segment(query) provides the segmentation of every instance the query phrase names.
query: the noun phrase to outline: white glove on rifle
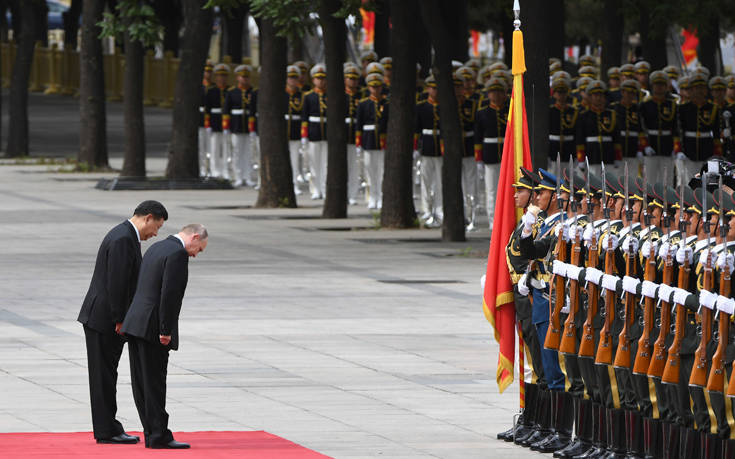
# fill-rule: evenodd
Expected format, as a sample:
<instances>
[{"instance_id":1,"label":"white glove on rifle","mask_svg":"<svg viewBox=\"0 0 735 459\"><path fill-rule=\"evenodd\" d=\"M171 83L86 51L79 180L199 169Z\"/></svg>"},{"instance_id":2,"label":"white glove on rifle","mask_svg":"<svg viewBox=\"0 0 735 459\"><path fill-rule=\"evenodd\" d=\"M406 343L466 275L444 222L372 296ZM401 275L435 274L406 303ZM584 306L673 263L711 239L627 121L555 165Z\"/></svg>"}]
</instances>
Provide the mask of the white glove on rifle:
<instances>
[{"instance_id":1,"label":"white glove on rifle","mask_svg":"<svg viewBox=\"0 0 735 459\"><path fill-rule=\"evenodd\" d=\"M735 257L730 253L724 251L719 254L716 262L716 266L721 272L727 267L732 275L735 268Z\"/></svg>"},{"instance_id":2,"label":"white glove on rifle","mask_svg":"<svg viewBox=\"0 0 735 459\"><path fill-rule=\"evenodd\" d=\"M527 237L531 235L533 227L537 220L537 217L529 210L527 210L522 217L522 221L524 226L522 232L522 237Z\"/></svg>"},{"instance_id":3,"label":"white glove on rifle","mask_svg":"<svg viewBox=\"0 0 735 459\"><path fill-rule=\"evenodd\" d=\"M704 267L708 268L712 268L714 264L715 260L713 260L714 256L714 254L713 253L711 258L710 253L710 249L706 248L701 251L699 258L699 263Z\"/></svg>"},{"instance_id":4,"label":"white glove on rifle","mask_svg":"<svg viewBox=\"0 0 735 459\"><path fill-rule=\"evenodd\" d=\"M726 139L730 138L732 133L731 128L726 128L722 130L723 136Z\"/></svg>"},{"instance_id":5,"label":"white glove on rifle","mask_svg":"<svg viewBox=\"0 0 735 459\"><path fill-rule=\"evenodd\" d=\"M657 249L658 244L656 240L649 241L647 238L643 243L641 249L641 253L643 257L648 258L650 255L652 247L653 249L654 253L654 257Z\"/></svg>"},{"instance_id":6,"label":"white glove on rifle","mask_svg":"<svg viewBox=\"0 0 735 459\"><path fill-rule=\"evenodd\" d=\"M680 246L676 253L676 260L678 264L684 264L686 260L691 265L693 262L693 251L691 247L687 246Z\"/></svg>"},{"instance_id":7,"label":"white glove on rifle","mask_svg":"<svg viewBox=\"0 0 735 459\"><path fill-rule=\"evenodd\" d=\"M634 255L638 252L639 244L638 239L630 235L625 237L621 243L621 247L624 253L630 255Z\"/></svg>"},{"instance_id":8,"label":"white glove on rifle","mask_svg":"<svg viewBox=\"0 0 735 459\"><path fill-rule=\"evenodd\" d=\"M646 280L644 280L641 284L641 294L646 297L654 299L658 298L656 292L659 284Z\"/></svg>"},{"instance_id":9,"label":"white glove on rifle","mask_svg":"<svg viewBox=\"0 0 735 459\"><path fill-rule=\"evenodd\" d=\"M594 234L596 241L599 241L600 231L596 228L594 228L594 225L590 223L586 226L582 236L586 246L590 246Z\"/></svg>"},{"instance_id":10,"label":"white glove on rifle","mask_svg":"<svg viewBox=\"0 0 735 459\"><path fill-rule=\"evenodd\" d=\"M590 282L594 284L599 286L601 279L605 273L595 268L586 268L586 274L585 278L587 282Z\"/></svg>"},{"instance_id":11,"label":"white glove on rifle","mask_svg":"<svg viewBox=\"0 0 735 459\"><path fill-rule=\"evenodd\" d=\"M604 274L602 278L602 287L606 289L607 290L615 291L617 286L617 282L621 279L620 278L614 275Z\"/></svg>"},{"instance_id":12,"label":"white glove on rifle","mask_svg":"<svg viewBox=\"0 0 735 459\"><path fill-rule=\"evenodd\" d=\"M608 244L609 246L608 237L611 244L611 249L613 250L617 249L619 241L618 236L614 234L609 234L604 235L602 238L600 245L601 250L608 250Z\"/></svg>"},{"instance_id":13,"label":"white glove on rifle","mask_svg":"<svg viewBox=\"0 0 735 459\"><path fill-rule=\"evenodd\" d=\"M527 286L527 275L524 273L520 279L517 285L519 294L523 296L528 296L530 292L530 290Z\"/></svg>"},{"instance_id":14,"label":"white glove on rifle","mask_svg":"<svg viewBox=\"0 0 735 459\"><path fill-rule=\"evenodd\" d=\"M672 259L676 259L676 252L678 248L675 244L672 244L667 241L662 243L659 249L658 254L659 258L665 260L668 254Z\"/></svg>"},{"instance_id":15,"label":"white glove on rifle","mask_svg":"<svg viewBox=\"0 0 735 459\"><path fill-rule=\"evenodd\" d=\"M623 290L631 294L635 295L637 286L641 283L639 279L628 276L623 276Z\"/></svg>"},{"instance_id":16,"label":"white glove on rifle","mask_svg":"<svg viewBox=\"0 0 735 459\"><path fill-rule=\"evenodd\" d=\"M666 284L659 284L658 294L658 298L662 301L667 303L671 303L671 296L674 292L674 288Z\"/></svg>"},{"instance_id":17,"label":"white glove on rifle","mask_svg":"<svg viewBox=\"0 0 735 459\"><path fill-rule=\"evenodd\" d=\"M557 238L560 238L560 231L561 233L561 238L568 242L570 241L570 224L566 221L562 224L557 224L554 230L554 233Z\"/></svg>"},{"instance_id":18,"label":"white glove on rifle","mask_svg":"<svg viewBox=\"0 0 735 459\"><path fill-rule=\"evenodd\" d=\"M644 150L646 156L654 156L656 153L654 149L650 146L646 146Z\"/></svg>"},{"instance_id":19,"label":"white glove on rifle","mask_svg":"<svg viewBox=\"0 0 735 459\"><path fill-rule=\"evenodd\" d=\"M701 290L699 293L699 301L700 305L712 310L714 309L714 304L716 300L718 295L715 294L707 290Z\"/></svg>"},{"instance_id":20,"label":"white glove on rifle","mask_svg":"<svg viewBox=\"0 0 735 459\"><path fill-rule=\"evenodd\" d=\"M672 290L674 290L674 303L678 304L683 305L685 304L686 298L690 295L689 291L676 287Z\"/></svg>"},{"instance_id":21,"label":"white glove on rifle","mask_svg":"<svg viewBox=\"0 0 735 459\"><path fill-rule=\"evenodd\" d=\"M719 311L732 315L735 311L735 299L719 296L717 298L716 306Z\"/></svg>"},{"instance_id":22,"label":"white glove on rifle","mask_svg":"<svg viewBox=\"0 0 735 459\"><path fill-rule=\"evenodd\" d=\"M562 313L568 314L570 311L570 299L568 295L565 295L565 298L564 305L560 311Z\"/></svg>"}]
</instances>

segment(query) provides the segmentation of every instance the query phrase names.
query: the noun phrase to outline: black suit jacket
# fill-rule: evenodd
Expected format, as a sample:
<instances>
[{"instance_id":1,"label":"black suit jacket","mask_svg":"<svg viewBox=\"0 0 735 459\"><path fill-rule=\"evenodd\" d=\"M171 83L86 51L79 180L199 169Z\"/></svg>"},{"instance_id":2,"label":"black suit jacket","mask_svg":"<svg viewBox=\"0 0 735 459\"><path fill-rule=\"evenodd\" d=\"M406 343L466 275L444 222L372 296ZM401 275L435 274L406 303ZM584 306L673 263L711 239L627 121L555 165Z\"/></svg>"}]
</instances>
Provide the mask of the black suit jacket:
<instances>
[{"instance_id":1,"label":"black suit jacket","mask_svg":"<svg viewBox=\"0 0 735 459\"><path fill-rule=\"evenodd\" d=\"M173 350L178 349L179 338L178 333L178 319L188 278L188 254L179 239L170 235L167 239L157 242L150 247L143 258L138 279L138 286L131 306L125 318L121 331L125 334L141 338L152 343L159 343L159 335L171 335L171 341L168 347Z\"/></svg>"},{"instance_id":2,"label":"black suit jacket","mask_svg":"<svg viewBox=\"0 0 735 459\"><path fill-rule=\"evenodd\" d=\"M115 323L122 322L134 296L141 260L141 249L135 229L130 221L124 221L110 230L103 240L98 251L92 280L77 320L88 327L103 333L114 332Z\"/></svg>"}]
</instances>

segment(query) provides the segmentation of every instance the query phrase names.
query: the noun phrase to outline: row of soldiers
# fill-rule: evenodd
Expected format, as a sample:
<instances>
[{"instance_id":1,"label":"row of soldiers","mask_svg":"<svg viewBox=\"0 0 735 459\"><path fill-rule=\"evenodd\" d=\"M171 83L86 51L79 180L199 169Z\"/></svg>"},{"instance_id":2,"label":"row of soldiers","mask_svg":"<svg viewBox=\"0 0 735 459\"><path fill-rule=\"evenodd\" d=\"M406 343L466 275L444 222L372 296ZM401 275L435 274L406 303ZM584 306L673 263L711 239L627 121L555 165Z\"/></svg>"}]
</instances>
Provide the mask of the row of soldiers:
<instances>
[{"instance_id":1,"label":"row of soldiers","mask_svg":"<svg viewBox=\"0 0 735 459\"><path fill-rule=\"evenodd\" d=\"M505 251L513 283L516 311L533 370L533 379L526 383L525 408L516 426L497 437L543 452L554 452L554 457L597 458L649 457L656 458L735 458L735 380L732 376L732 362L735 355L735 302L732 291L735 245L735 214L733 165L719 158L709 161L690 183L674 188L667 184L669 167L664 165L663 181L649 182L646 167L641 178L623 166L623 174L614 174L602 164L599 173L578 174L572 161L563 166L557 158L557 175L540 168L534 172L525 169L515 185L515 205L526 210Z\"/></svg>"}]
</instances>

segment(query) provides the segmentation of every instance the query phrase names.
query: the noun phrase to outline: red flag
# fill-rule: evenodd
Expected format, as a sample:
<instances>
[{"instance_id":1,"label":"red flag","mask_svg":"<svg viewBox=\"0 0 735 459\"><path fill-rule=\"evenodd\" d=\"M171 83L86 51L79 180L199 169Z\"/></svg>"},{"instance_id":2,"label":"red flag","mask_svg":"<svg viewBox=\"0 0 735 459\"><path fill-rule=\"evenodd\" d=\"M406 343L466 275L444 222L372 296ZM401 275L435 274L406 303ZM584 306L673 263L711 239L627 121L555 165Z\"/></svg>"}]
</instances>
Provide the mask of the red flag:
<instances>
[{"instance_id":1,"label":"red flag","mask_svg":"<svg viewBox=\"0 0 735 459\"><path fill-rule=\"evenodd\" d=\"M486 318L493 326L500 349L496 379L501 393L514 381L514 369L515 331L516 323L512 284L506 259L505 249L520 217L520 209L515 209L513 184L520 176L520 166L531 168L530 148L522 76L526 69L524 58L522 33L517 29L513 35L513 88L502 156L500 175L496 197L493 229L490 243L483 299L483 308Z\"/></svg>"}]
</instances>

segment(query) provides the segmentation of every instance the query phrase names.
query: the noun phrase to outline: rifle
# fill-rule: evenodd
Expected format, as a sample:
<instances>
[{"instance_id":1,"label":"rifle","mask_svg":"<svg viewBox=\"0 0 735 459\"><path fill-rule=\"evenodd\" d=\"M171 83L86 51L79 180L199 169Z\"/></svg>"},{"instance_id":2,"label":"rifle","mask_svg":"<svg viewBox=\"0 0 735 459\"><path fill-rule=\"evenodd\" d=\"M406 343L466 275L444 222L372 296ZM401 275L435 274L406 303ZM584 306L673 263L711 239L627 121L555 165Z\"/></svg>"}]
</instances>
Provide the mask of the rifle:
<instances>
[{"instance_id":1,"label":"rifle","mask_svg":"<svg viewBox=\"0 0 735 459\"><path fill-rule=\"evenodd\" d=\"M651 332L652 334L655 317L655 299L645 296L643 300L644 306L644 312L643 317L644 321L642 334L638 341L638 348L633 367L633 373L638 374L647 374L651 359L652 353ZM648 232L647 236L649 244L650 250L644 270L644 280L652 282L655 280L656 272L656 259L655 248L651 243L652 237L651 216L647 209L648 201L647 178L645 166L643 168L643 196L644 222Z\"/></svg>"},{"instance_id":2,"label":"rifle","mask_svg":"<svg viewBox=\"0 0 735 459\"><path fill-rule=\"evenodd\" d=\"M544 344L544 348L552 350L558 350L560 345L561 333L560 314L565 302L565 278L562 276L554 275L554 280L552 284L554 287L555 303L552 311L550 301L550 316L549 325ZM559 224L561 225L556 247L556 259L563 262L566 261L567 243L563 236L564 217L563 200L561 197L561 186L560 179L561 169L560 154L557 152L557 175L556 188L557 202L560 207L560 220Z\"/></svg>"},{"instance_id":3,"label":"rifle","mask_svg":"<svg viewBox=\"0 0 735 459\"><path fill-rule=\"evenodd\" d=\"M712 364L707 382L707 390L711 391L724 392L724 380L725 370L724 365L725 351L728 344L729 323L730 319L728 315L718 310L718 316L719 326L718 328L719 340L716 350L712 358ZM727 252L726 240L727 230L724 221L724 209L722 201L723 197L722 184L722 177L720 174L719 181L719 209L720 213L719 226L719 231L725 253ZM731 275L729 267L726 263L720 276L719 290L719 294L724 297L730 297Z\"/></svg>"},{"instance_id":4,"label":"rifle","mask_svg":"<svg viewBox=\"0 0 735 459\"><path fill-rule=\"evenodd\" d=\"M675 303L676 309L676 317L674 337L672 342L668 350L667 360L662 375L662 383L678 384L680 375L680 353L685 330L687 311L683 305ZM679 229L682 235L681 246L683 247L686 242L687 228L687 224L684 218L684 184L682 180L680 187ZM690 269L689 260L685 258L685 262L679 266L678 275L678 288L687 289L689 280Z\"/></svg>"},{"instance_id":5,"label":"rifle","mask_svg":"<svg viewBox=\"0 0 735 459\"><path fill-rule=\"evenodd\" d=\"M589 281L588 286L588 303L587 316L583 325L583 329L578 356L591 358L594 357L594 338L593 319L597 314L599 297L598 286ZM593 226L592 237L587 252L587 258L586 267L596 269L599 255L598 243L595 229ZM587 203L587 207L588 225L593 225L593 205L590 184L589 166L587 166L586 185L587 191L586 195ZM603 181L603 196L602 200L606 202L605 186Z\"/></svg>"},{"instance_id":6,"label":"rifle","mask_svg":"<svg viewBox=\"0 0 735 459\"><path fill-rule=\"evenodd\" d=\"M661 378L663 374L666 362L667 352L665 342L670 332L672 307L668 301L661 301L661 323L658 337L653 346L653 356L650 362L647 373L650 377ZM663 278L662 285L671 285L673 278L673 261L669 250L666 254L664 261ZM666 241L671 245L670 236L671 238L670 229L671 225L670 218L667 211L668 207L668 199L666 186L664 186L663 226L667 231ZM664 168L664 179L663 183L667 183L668 167Z\"/></svg>"},{"instance_id":7,"label":"rifle","mask_svg":"<svg viewBox=\"0 0 735 459\"><path fill-rule=\"evenodd\" d=\"M575 318L579 305L579 289L578 280L571 278L569 280L570 310L564 325L564 332L559 349L561 353L577 355ZM570 187L570 208L574 215L575 223L575 238L572 244L571 251L571 264L575 267L579 265L581 253L581 240L579 232L576 228L577 218L577 203L573 200L574 186L574 175L572 158L570 156L569 163Z\"/></svg>"},{"instance_id":8,"label":"rifle","mask_svg":"<svg viewBox=\"0 0 735 459\"><path fill-rule=\"evenodd\" d=\"M612 365L612 329L615 311L615 291L605 290L605 318L603 326L600 331L600 337L594 363ZM610 221L611 217L610 212L612 210L607 207L607 200L605 170L604 163L602 163L601 168L603 188L604 216L607 220L607 237L608 245L606 249L605 260L605 267L604 272L607 274L613 274L615 264L614 261L615 255L612 246L612 241L610 231Z\"/></svg>"},{"instance_id":9,"label":"rifle","mask_svg":"<svg viewBox=\"0 0 735 459\"><path fill-rule=\"evenodd\" d=\"M712 336L712 311L706 307L700 307L699 312L701 320L701 336L700 343L695 352L694 359L694 364L689 381L689 386L695 386L702 387L706 386L708 371L707 346ZM713 286L713 274L709 259L712 255L710 224L707 215L707 192L706 188L707 180L707 173L702 173L702 196L703 210L702 215L705 220L703 227L706 233L708 253L708 259L704 260L703 289L711 291Z\"/></svg>"},{"instance_id":10,"label":"rifle","mask_svg":"<svg viewBox=\"0 0 735 459\"><path fill-rule=\"evenodd\" d=\"M625 291L624 309L625 310L623 327L619 335L618 341L618 345L613 366L617 368L630 368L631 364L631 355L628 335L634 318L635 299L635 295ZM632 239L633 235L632 228L632 222L633 212L629 202L629 184L628 163L625 163L624 175L625 177L625 213L628 225L629 231L627 236L629 241L629 253L625 255L626 269L626 276L631 277L635 277L636 273L635 260L635 254L630 253L632 248Z\"/></svg>"}]
</instances>

